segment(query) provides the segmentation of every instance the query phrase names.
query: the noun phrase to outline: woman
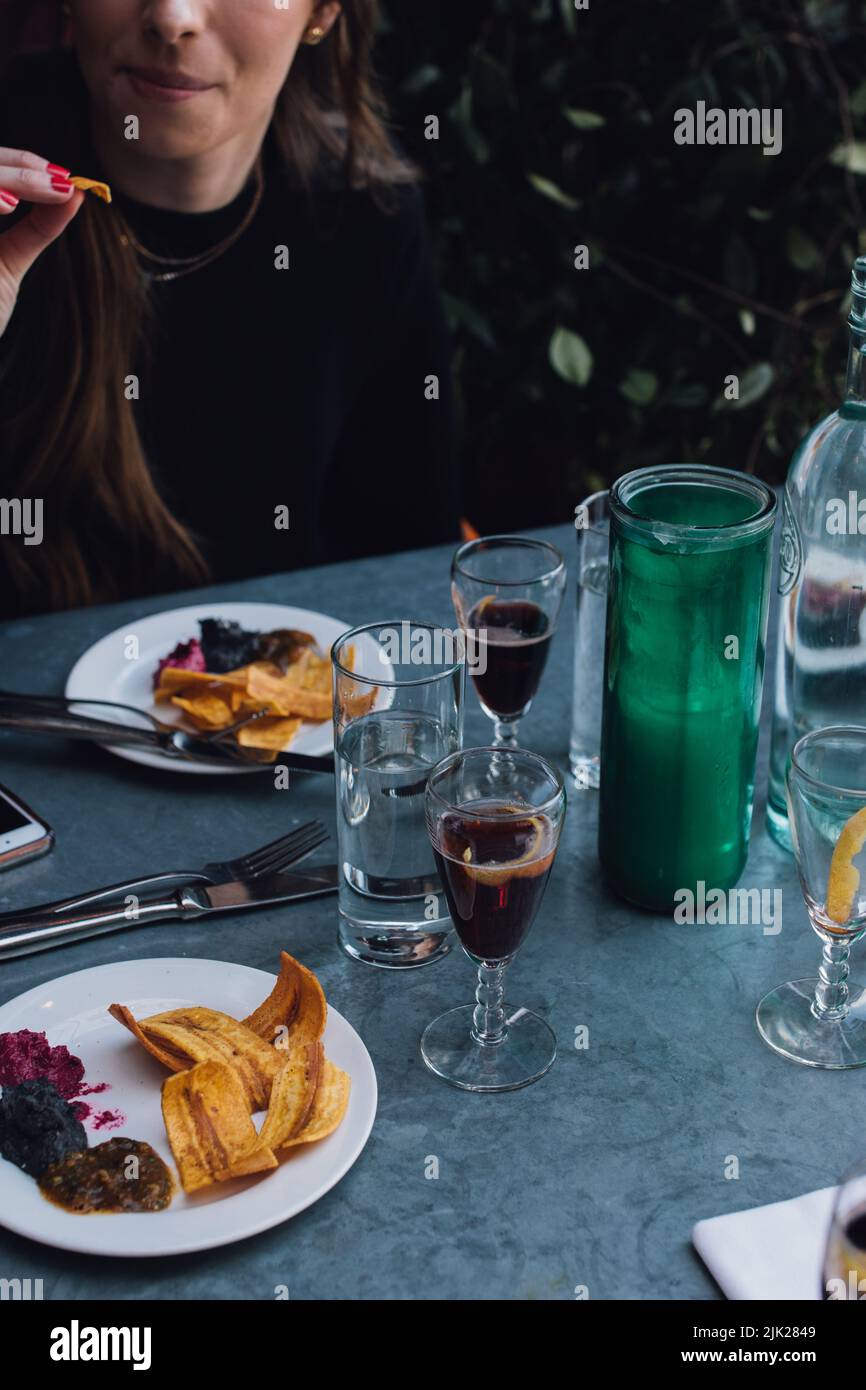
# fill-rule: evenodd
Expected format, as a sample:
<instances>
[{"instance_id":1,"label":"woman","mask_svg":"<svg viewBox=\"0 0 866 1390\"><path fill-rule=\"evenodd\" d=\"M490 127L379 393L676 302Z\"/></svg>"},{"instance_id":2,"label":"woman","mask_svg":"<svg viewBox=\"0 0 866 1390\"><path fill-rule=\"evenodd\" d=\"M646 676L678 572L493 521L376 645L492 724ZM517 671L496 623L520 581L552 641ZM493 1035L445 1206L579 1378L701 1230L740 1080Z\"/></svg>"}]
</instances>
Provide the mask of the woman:
<instances>
[{"instance_id":1,"label":"woman","mask_svg":"<svg viewBox=\"0 0 866 1390\"><path fill-rule=\"evenodd\" d=\"M2 83L0 114L0 498L42 500L42 544L9 534L0 537L0 615L9 616L290 569L340 557L406 548L457 537L458 513L452 456L449 348L433 281L417 187L386 133L369 66L377 0L244 0L71 0L64 8L69 43L55 53L18 60ZM111 207L69 185L69 172L107 181L115 197Z\"/></svg>"}]
</instances>

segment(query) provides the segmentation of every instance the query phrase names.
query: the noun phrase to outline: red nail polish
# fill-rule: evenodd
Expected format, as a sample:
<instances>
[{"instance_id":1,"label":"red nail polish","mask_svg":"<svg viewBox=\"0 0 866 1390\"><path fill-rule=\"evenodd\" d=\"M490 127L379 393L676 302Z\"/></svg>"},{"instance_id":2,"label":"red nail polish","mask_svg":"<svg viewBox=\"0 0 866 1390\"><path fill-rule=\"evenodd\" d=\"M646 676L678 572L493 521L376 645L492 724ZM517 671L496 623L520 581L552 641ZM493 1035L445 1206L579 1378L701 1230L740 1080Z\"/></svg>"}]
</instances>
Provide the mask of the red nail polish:
<instances>
[{"instance_id":1,"label":"red nail polish","mask_svg":"<svg viewBox=\"0 0 866 1390\"><path fill-rule=\"evenodd\" d=\"M57 174L67 178L70 175L71 171L61 166L53 164L48 164L46 171L53 174Z\"/></svg>"},{"instance_id":2,"label":"red nail polish","mask_svg":"<svg viewBox=\"0 0 866 1390\"><path fill-rule=\"evenodd\" d=\"M0 190L0 198L4 203L13 208L19 205L20 200L14 195L5 190Z\"/></svg>"},{"instance_id":3,"label":"red nail polish","mask_svg":"<svg viewBox=\"0 0 866 1390\"><path fill-rule=\"evenodd\" d=\"M52 188L61 192L70 192L73 187L72 183L66 179L55 175L51 180Z\"/></svg>"}]
</instances>

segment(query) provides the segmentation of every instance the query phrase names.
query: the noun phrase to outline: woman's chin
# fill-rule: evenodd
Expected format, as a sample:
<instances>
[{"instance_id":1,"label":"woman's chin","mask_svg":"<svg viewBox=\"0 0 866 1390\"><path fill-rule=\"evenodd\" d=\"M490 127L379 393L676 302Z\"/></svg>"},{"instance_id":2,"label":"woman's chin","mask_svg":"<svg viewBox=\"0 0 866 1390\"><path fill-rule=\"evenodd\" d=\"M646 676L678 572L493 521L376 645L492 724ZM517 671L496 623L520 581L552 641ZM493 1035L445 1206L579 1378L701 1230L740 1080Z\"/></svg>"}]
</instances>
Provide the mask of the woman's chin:
<instances>
[{"instance_id":1,"label":"woman's chin","mask_svg":"<svg viewBox=\"0 0 866 1390\"><path fill-rule=\"evenodd\" d=\"M136 142L135 154L149 161L181 162L194 160L204 156L214 149L215 143L212 130L193 133L189 132L168 131L162 132L152 128L148 132L147 138Z\"/></svg>"}]
</instances>

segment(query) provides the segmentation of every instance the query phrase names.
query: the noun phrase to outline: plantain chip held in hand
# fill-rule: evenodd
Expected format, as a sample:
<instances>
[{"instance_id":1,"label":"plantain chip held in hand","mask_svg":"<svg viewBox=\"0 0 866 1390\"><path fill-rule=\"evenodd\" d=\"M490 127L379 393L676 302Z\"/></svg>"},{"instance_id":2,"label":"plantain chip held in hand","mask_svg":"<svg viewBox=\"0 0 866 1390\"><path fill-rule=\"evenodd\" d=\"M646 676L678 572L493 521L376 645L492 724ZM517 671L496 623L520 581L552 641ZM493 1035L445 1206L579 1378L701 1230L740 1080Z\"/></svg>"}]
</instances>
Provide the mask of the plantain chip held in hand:
<instances>
[{"instance_id":1,"label":"plantain chip held in hand","mask_svg":"<svg viewBox=\"0 0 866 1390\"><path fill-rule=\"evenodd\" d=\"M109 205L113 201L110 187L106 183L79 176L71 176L69 180L75 188L85 192L90 192Z\"/></svg>"}]
</instances>

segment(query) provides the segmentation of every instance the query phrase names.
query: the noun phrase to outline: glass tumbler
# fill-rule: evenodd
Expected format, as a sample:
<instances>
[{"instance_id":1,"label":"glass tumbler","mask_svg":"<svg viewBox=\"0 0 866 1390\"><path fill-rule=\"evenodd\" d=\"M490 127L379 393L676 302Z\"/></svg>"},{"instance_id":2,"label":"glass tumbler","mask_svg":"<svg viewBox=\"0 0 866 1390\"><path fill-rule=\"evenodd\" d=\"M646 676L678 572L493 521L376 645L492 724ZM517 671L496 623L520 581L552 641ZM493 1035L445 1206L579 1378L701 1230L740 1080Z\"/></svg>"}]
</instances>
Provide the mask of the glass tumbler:
<instances>
[{"instance_id":1,"label":"glass tumbler","mask_svg":"<svg viewBox=\"0 0 866 1390\"><path fill-rule=\"evenodd\" d=\"M422 622L400 620L363 625L345 634L332 648L339 867L339 941L350 957L385 968L416 967L434 962L450 950L452 927L425 824L425 787L429 770L461 746L465 673L463 634Z\"/></svg>"}]
</instances>

